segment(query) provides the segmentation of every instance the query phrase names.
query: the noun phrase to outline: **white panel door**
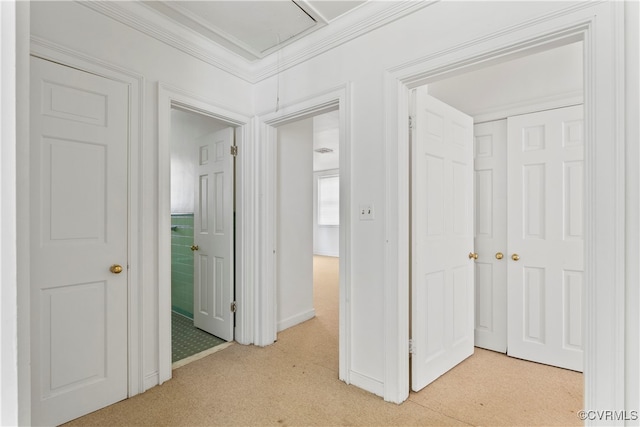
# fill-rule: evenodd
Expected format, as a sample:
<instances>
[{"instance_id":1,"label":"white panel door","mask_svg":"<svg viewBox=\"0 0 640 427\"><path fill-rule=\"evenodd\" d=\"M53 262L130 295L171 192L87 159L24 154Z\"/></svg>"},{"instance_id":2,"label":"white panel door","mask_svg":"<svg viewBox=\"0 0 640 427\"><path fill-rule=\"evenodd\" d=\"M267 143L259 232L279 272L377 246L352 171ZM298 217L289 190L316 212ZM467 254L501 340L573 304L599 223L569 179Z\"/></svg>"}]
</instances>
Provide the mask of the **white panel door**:
<instances>
[{"instance_id":1,"label":"white panel door","mask_svg":"<svg viewBox=\"0 0 640 427\"><path fill-rule=\"evenodd\" d=\"M474 125L475 217L475 250L478 255L475 265L475 346L505 353L507 352L507 260L505 255L507 248L507 119Z\"/></svg>"},{"instance_id":2,"label":"white panel door","mask_svg":"<svg viewBox=\"0 0 640 427\"><path fill-rule=\"evenodd\" d=\"M118 401L127 397L127 306L128 282L127 265L128 191L127 176L128 154L128 87L124 84L37 58L31 58L30 229L32 420L33 425L57 425ZM114 263L122 266L122 272L116 273L109 270Z\"/></svg>"},{"instance_id":3,"label":"white panel door","mask_svg":"<svg viewBox=\"0 0 640 427\"><path fill-rule=\"evenodd\" d=\"M413 343L411 389L418 391L472 354L474 342L474 305L473 262L468 255L473 249L473 123L471 118L427 94L423 87L415 91L415 115L412 143L412 271L411 299L412 315L411 331Z\"/></svg>"},{"instance_id":4,"label":"white panel door","mask_svg":"<svg viewBox=\"0 0 640 427\"><path fill-rule=\"evenodd\" d=\"M227 341L233 340L233 314L231 309L233 294L233 157L230 152L234 139L234 128L227 128L200 138L196 144L197 152L196 195L194 219L194 300L194 322L195 326Z\"/></svg>"},{"instance_id":5,"label":"white panel door","mask_svg":"<svg viewBox=\"0 0 640 427\"><path fill-rule=\"evenodd\" d=\"M583 370L584 256L584 225L583 106L574 106L508 118L508 244L510 252L508 262L508 355L579 371Z\"/></svg>"}]
</instances>

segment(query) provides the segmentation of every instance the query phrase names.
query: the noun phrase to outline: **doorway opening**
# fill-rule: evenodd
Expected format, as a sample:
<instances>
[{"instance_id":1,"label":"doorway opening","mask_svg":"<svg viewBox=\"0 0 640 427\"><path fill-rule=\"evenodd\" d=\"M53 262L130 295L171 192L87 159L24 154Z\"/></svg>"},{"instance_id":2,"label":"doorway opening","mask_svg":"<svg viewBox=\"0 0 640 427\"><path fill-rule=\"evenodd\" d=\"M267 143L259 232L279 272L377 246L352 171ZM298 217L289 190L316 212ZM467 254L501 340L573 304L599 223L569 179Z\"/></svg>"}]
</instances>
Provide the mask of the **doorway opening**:
<instances>
[{"instance_id":1,"label":"doorway opening","mask_svg":"<svg viewBox=\"0 0 640 427\"><path fill-rule=\"evenodd\" d=\"M172 105L169 143L171 170L171 332L172 366L176 368L224 348L234 339L234 314L230 307L235 298L235 227L234 223L235 203L235 159L229 149L235 145L235 129L226 122Z\"/></svg>"},{"instance_id":2,"label":"doorway opening","mask_svg":"<svg viewBox=\"0 0 640 427\"><path fill-rule=\"evenodd\" d=\"M337 360L340 226L340 193L339 174L340 119L338 108L279 126L277 130L277 172L276 301L277 333L318 316L331 325L331 338L333 355Z\"/></svg>"},{"instance_id":3,"label":"doorway opening","mask_svg":"<svg viewBox=\"0 0 640 427\"><path fill-rule=\"evenodd\" d=\"M428 313L422 318L414 317L410 326L414 341L424 348L435 350L433 338L443 338L443 352L448 342L458 359L448 364L440 360L439 372L429 371L430 379L422 381L412 376L412 388L430 382L473 354L473 347L468 345L463 356L455 346L469 340L479 347L524 359L581 372L583 368L584 292L584 131L582 107L583 99L583 41L574 41L433 82L419 88L423 97L434 99L432 108L428 100L417 104L427 113L412 119L412 222L411 243L413 263L410 295L415 314L415 299L429 295L458 301L451 306L455 325L451 329L452 337L441 337L438 332L418 324L435 320ZM466 149L476 166L462 172L462 161L456 151L451 161L452 189L466 190L466 200L452 202L451 221L439 221L438 194L431 200L414 199L416 191L437 189L438 167L442 166L442 176L448 176L446 164L435 160L438 155L417 164L415 158L436 147L441 124L452 106L452 145L463 132L463 119L454 115L458 112L470 117ZM415 237L416 216L423 213L428 217L423 231L436 239L450 227L454 238L459 238L466 224L473 224L468 233L469 254L451 269L452 283L445 281L447 273L442 270L442 283L453 286L454 292L438 294L438 276L429 269L416 269L417 259L433 239ZM552 239L551 247L562 253L564 241L570 240L577 246L570 251L578 257L566 265L555 265L543 256L554 251L538 249L539 242ZM581 407L584 388L582 374L568 375L573 393L579 387L579 399L573 396L574 412ZM434 366L435 356L413 353L412 358L412 375L420 370L414 365L421 359L425 366ZM525 252L527 236L536 240L538 245L527 252L527 260L516 252ZM427 303L428 310L447 318L446 310ZM535 159L519 160L517 151L537 154ZM458 314L456 308L470 301L470 310ZM554 188L558 188L558 201L548 199ZM571 158L558 157L572 149ZM561 273L556 278L549 273L554 269ZM558 134L550 134L552 126L558 127ZM446 186L441 198L446 206ZM524 218L518 229L516 217ZM417 168L432 168L422 174ZM435 113L441 107L442 116Z\"/></svg>"},{"instance_id":4,"label":"doorway opening","mask_svg":"<svg viewBox=\"0 0 640 427\"><path fill-rule=\"evenodd\" d=\"M337 320L338 330L337 337L338 357L337 364L338 378L348 383L362 386L361 377L350 371L350 306L348 296L350 292L350 162L349 158L350 134L350 86L346 84L302 101L285 106L260 118L262 125L259 129L265 138L261 145L264 149L264 167L261 173L265 192L269 197L264 200L265 214L259 224L265 231L262 252L265 261L261 266L260 272L265 279L263 289L256 302L257 313L262 320L256 329L255 340L256 345L269 345L277 340L279 330L303 321L305 316L310 320L315 314L313 307L313 231L312 226L313 212L313 156L312 131L308 131L309 139L306 164L307 202L299 207L306 210L305 220L307 224L302 229L306 233L305 242L307 248L305 258L307 279L304 300L307 306L287 318L278 300L280 289L278 282L279 264L284 259L278 252L279 234L288 239L295 235L286 223L278 216L282 210L278 205L286 200L278 199L282 192L278 188L280 180L278 149L285 126L331 112L338 119L339 173L339 229L337 226L339 253L337 275L338 306L331 304L338 313ZM281 320L296 320L289 326ZM293 214L299 206L293 205ZM284 156L292 154L284 150ZM335 358L334 349L330 355ZM335 367L335 359L330 364ZM322 342L318 348L324 348Z\"/></svg>"}]
</instances>

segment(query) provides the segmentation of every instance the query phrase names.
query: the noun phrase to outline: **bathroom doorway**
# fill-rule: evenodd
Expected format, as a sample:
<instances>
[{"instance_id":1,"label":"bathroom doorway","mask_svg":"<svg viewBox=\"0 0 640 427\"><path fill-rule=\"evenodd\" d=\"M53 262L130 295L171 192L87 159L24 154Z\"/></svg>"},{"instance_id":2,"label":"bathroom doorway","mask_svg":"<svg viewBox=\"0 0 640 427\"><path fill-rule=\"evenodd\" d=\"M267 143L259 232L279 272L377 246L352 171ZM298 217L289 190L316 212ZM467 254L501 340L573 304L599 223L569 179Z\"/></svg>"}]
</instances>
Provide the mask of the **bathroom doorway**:
<instances>
[{"instance_id":1,"label":"bathroom doorway","mask_svg":"<svg viewBox=\"0 0 640 427\"><path fill-rule=\"evenodd\" d=\"M171 110L170 155L171 163L171 323L172 367L178 367L219 350L233 339L234 314L229 306L234 299L234 232L234 176L235 162L230 149L235 145L235 130L224 121L173 106Z\"/></svg>"}]
</instances>

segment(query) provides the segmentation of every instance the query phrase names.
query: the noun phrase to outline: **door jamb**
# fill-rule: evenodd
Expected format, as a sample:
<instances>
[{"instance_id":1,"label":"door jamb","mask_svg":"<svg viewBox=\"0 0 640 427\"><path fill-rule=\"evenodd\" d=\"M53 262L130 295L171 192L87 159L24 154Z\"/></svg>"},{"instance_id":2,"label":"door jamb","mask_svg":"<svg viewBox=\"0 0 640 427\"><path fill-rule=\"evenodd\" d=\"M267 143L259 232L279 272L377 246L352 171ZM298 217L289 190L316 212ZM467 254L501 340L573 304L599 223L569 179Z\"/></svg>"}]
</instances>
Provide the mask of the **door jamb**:
<instances>
[{"instance_id":1,"label":"door jamb","mask_svg":"<svg viewBox=\"0 0 640 427\"><path fill-rule=\"evenodd\" d=\"M585 56L585 166L586 180L585 257L586 301L585 342L585 408L624 408L625 376L624 354L625 234L625 132L624 121L625 79L623 63L624 53L624 4L597 4L596 10L579 5L570 7L545 19L539 18L486 38L481 38L389 70L385 74L386 110L386 200L385 225L387 246L385 252L385 316L389 326L384 330L385 342L390 344L386 349L385 382L384 399L398 403L407 399L409 390L409 354L407 346L409 329L409 272L407 268L409 256L409 226L408 221L409 185L406 173L409 157L407 120L409 113L409 89L442 78L449 73L476 68L495 60L540 48L549 49L552 44L583 40ZM607 64L618 65L610 71ZM598 31L593 31L597 20ZM595 170L599 171L596 181Z\"/></svg>"},{"instance_id":2,"label":"door jamb","mask_svg":"<svg viewBox=\"0 0 640 427\"><path fill-rule=\"evenodd\" d=\"M261 201L260 210L263 214L258 217L260 233L260 250L261 262L256 268L255 277L263 277L262 286L256 287L256 310L255 345L267 346L277 339L276 293L276 237L277 233L276 192L276 181L277 167L276 162L277 126L282 125L338 108L340 119L339 141L340 197L339 272L339 378L349 384L354 381L349 364L351 348L350 323L350 277L351 247L350 237L351 221L350 116L350 83L345 84L283 106L277 111L262 114L258 120L256 134L260 136L261 141L257 148L257 154L261 167L256 177L258 193L264 194Z\"/></svg>"},{"instance_id":3,"label":"door jamb","mask_svg":"<svg viewBox=\"0 0 640 427\"><path fill-rule=\"evenodd\" d=\"M250 172L251 153L249 147L252 120L248 117L230 111L196 95L165 83L158 81L158 243L158 385L172 377L171 360L171 289L170 271L171 259L170 222L170 140L171 106L177 106L225 122L239 130L235 140L240 152L236 160L236 248L235 252L236 266L236 299L237 303L236 324L234 335L236 341L242 344L249 344L253 342L252 326L253 322L253 295L245 271L250 264L250 259L247 255L252 247L250 240L251 234L247 217L247 194L245 174Z\"/></svg>"},{"instance_id":4,"label":"door jamb","mask_svg":"<svg viewBox=\"0 0 640 427\"><path fill-rule=\"evenodd\" d=\"M139 74L38 37L31 35L30 55L126 84L129 90L128 164L128 257L127 261L129 266L128 301L128 383L127 388L129 398L143 391L143 348L144 338L143 333L142 284L142 271L140 264L143 257L140 243L142 239L139 225L142 217L142 207L139 196L142 192L142 178L140 172L142 166L143 116L144 78ZM21 270L28 271L30 262L28 257L20 257ZM21 231L28 228L28 216L25 220L27 225L23 225ZM24 252L29 253L27 236ZM28 161L18 162L24 166L29 167ZM28 193L30 184L21 187ZM20 338L30 341L30 327L29 336Z\"/></svg>"}]
</instances>

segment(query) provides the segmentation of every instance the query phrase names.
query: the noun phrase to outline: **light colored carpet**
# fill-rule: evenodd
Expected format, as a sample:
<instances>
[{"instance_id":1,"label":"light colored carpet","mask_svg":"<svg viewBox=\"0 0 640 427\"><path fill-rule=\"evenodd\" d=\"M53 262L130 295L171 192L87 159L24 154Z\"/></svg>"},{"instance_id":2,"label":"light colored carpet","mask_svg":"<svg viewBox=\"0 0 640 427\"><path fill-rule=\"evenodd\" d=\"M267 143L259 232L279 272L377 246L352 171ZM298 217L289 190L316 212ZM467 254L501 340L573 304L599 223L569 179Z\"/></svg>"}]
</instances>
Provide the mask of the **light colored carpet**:
<instances>
[{"instance_id":1,"label":"light colored carpet","mask_svg":"<svg viewBox=\"0 0 640 427\"><path fill-rule=\"evenodd\" d=\"M515 359L478 348L473 356L420 392L411 394L409 399L401 405L387 403L378 397L338 380L338 312L337 259L315 256L314 263L316 318L280 333L277 343L265 348L235 345L173 371L174 379L144 393L73 421L71 425L233 426L331 426L354 425L380 426L477 425L581 425L576 413L582 406L583 378L579 373Z\"/></svg>"}]
</instances>

